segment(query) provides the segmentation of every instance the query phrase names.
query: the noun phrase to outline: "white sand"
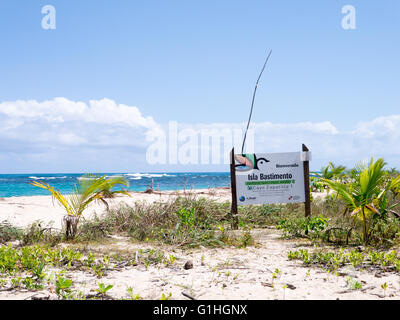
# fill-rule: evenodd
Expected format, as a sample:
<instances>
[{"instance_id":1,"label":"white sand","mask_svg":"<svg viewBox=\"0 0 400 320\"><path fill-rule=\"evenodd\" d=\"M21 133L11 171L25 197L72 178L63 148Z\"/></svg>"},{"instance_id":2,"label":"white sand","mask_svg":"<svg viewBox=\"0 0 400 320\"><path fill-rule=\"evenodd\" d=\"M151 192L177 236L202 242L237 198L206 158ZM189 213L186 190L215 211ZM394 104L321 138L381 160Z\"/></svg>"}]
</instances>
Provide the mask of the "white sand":
<instances>
[{"instance_id":1,"label":"white sand","mask_svg":"<svg viewBox=\"0 0 400 320\"><path fill-rule=\"evenodd\" d=\"M251 231L259 246L240 249L230 248L183 250L166 246L158 246L166 255L173 254L177 259L172 266L150 266L147 270L143 264L125 267L121 270L110 270L105 277L98 279L93 275L82 271L74 272L67 272L66 276L73 279L73 289L82 291L86 293L93 292L100 282L114 286L108 293L115 298L128 298L127 288L132 287L134 293L146 299L160 299L162 294L172 294L171 299L186 299L181 292L185 292L198 299L216 299L220 300L241 299L256 299L260 300L283 299L400 299L400 275L394 272L358 271L350 266L340 269L340 276L329 273L318 267L304 267L301 262L288 260L286 252L302 247L312 250L306 240L282 240L280 231L273 229L258 229ZM0 200L0 216L11 222L22 226L38 219L45 221L56 221L61 219L63 212L61 208L53 206L50 197L19 197ZM114 242L104 247L94 247L99 253L113 250L133 253L141 248L149 248L147 244L133 244L127 238L115 237ZM121 197L117 202L124 201L130 203L136 200L152 201L161 199L165 200L175 196L171 191L162 195L134 193L132 198ZM36 294L28 291L0 291L0 299L26 299ZM229 190L219 189L216 195L207 195L214 199L229 200ZM346 275L362 284L362 290L352 290L346 282ZM188 260L193 260L194 269L184 270L183 265ZM280 269L280 274L274 281L271 276L276 269ZM380 286L386 282L388 286L385 292ZM46 290L39 294L55 296ZM198 191L201 195L205 195L209 190ZM93 209L102 213L100 206Z\"/></svg>"}]
</instances>

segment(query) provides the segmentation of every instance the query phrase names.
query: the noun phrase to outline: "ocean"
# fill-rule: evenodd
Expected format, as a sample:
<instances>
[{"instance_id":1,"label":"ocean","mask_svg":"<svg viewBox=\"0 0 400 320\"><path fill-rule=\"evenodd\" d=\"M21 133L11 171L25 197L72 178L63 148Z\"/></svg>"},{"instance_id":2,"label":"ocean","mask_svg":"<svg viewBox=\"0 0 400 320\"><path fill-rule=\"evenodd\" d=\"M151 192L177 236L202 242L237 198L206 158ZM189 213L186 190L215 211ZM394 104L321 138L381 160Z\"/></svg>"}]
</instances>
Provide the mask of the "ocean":
<instances>
[{"instance_id":1,"label":"ocean","mask_svg":"<svg viewBox=\"0 0 400 320\"><path fill-rule=\"evenodd\" d=\"M165 190L182 190L186 187L187 190L191 188L196 189L203 189L219 187L230 187L230 172L186 172L184 173L99 173L99 175L106 175L107 177L120 176L127 178L130 184L129 191L144 191L150 187L153 181L154 189ZM57 189L61 192L65 194L71 193L74 185L83 174L81 173L59 173L55 174L0 174L0 197L26 196L43 195L50 195L50 192L28 184L34 180L45 182Z\"/></svg>"}]
</instances>

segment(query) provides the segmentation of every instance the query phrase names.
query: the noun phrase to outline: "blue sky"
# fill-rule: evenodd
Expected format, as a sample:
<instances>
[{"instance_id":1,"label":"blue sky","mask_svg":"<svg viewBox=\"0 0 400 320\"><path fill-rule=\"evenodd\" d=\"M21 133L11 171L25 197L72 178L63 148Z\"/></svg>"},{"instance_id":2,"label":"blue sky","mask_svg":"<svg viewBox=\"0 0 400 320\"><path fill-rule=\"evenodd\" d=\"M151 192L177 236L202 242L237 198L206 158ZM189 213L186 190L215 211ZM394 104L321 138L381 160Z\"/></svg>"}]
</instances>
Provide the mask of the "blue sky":
<instances>
[{"instance_id":1,"label":"blue sky","mask_svg":"<svg viewBox=\"0 0 400 320\"><path fill-rule=\"evenodd\" d=\"M147 146L143 132L166 127L169 121L176 121L186 128L225 123L228 128L241 127L247 119L254 84L266 55L271 48L273 52L258 90L253 120L260 130L256 134L256 152L292 151L302 141L313 149L312 168L317 169L330 160L350 166L358 161L371 156L384 156L390 166L400 167L399 152L394 150L400 141L399 97L400 51L400 3L396 0L370 1L311 1L174 1L72 1L21 1L1 0L0 8L0 121L4 121L0 137L0 145L3 151L0 157L1 173L21 172L144 171L213 171L226 170L226 165L150 165L144 156ZM124 129L124 112L112 125L96 118L88 128L78 116L65 116L66 107L55 108L49 117L40 105L26 105L24 110L36 110L33 115L18 113L16 101L52 101L60 97L74 103L83 103L90 109L91 101L100 101L106 97L113 107L104 107L112 114L118 113L121 105L136 107L140 116ZM41 27L42 7L49 4L56 8L56 30L45 30ZM344 30L341 25L343 5L353 5L356 10L356 30ZM259 137L271 133L267 127L291 125L293 130L273 131L278 135L273 142ZM304 129L298 123L308 123L311 127L324 128L323 132ZM293 132L279 143L275 140L289 131ZM117 138L128 136L130 142L123 143ZM102 143L109 138L119 145ZM109 135L99 142L98 135Z\"/></svg>"}]
</instances>

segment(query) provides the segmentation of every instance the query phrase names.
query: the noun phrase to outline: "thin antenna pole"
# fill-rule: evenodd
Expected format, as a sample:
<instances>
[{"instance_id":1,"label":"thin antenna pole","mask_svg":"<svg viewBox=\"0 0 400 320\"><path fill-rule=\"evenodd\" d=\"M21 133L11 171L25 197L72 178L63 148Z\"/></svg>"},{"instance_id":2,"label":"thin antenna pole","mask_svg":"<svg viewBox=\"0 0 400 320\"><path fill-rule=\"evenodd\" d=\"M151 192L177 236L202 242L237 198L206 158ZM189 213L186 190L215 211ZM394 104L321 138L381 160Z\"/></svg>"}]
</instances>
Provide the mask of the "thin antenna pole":
<instances>
[{"instance_id":1,"label":"thin antenna pole","mask_svg":"<svg viewBox=\"0 0 400 320\"><path fill-rule=\"evenodd\" d=\"M249 118L248 121L247 126L244 137L242 145L241 153L243 154L247 133L250 123L254 105L256 93L258 85L260 79L272 52L272 50L271 50L268 55L266 59L262 69L258 77L254 90L250 112Z\"/></svg>"}]
</instances>

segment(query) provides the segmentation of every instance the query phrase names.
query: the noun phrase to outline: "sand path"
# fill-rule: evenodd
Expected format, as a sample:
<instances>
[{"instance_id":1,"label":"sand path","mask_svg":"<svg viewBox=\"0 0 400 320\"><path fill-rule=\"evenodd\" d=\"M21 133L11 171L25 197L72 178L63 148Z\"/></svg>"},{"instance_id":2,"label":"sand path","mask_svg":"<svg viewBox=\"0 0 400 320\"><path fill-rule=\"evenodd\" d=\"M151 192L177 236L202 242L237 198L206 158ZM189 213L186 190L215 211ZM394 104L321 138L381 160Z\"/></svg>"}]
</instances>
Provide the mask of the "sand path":
<instances>
[{"instance_id":1,"label":"sand path","mask_svg":"<svg viewBox=\"0 0 400 320\"><path fill-rule=\"evenodd\" d=\"M98 287L99 282L114 285L108 293L115 298L128 298L127 288L131 286L134 294L138 294L145 299L160 299L163 294L167 296L171 293L171 299L187 299L181 292L185 292L197 299L230 300L234 299L245 300L260 300L291 299L298 300L321 299L325 300L336 299L400 299L400 274L357 271L351 267L339 269L341 275L335 275L317 267L304 267L301 262L287 260L287 251L302 247L308 247L306 242L283 240L279 231L274 229L259 229L252 232L259 246L240 249L230 248L184 250L163 246L156 247L164 251L165 255L173 254L177 259L172 266L149 266L147 270L142 262L135 266L129 266L119 270L110 270L101 280L92 274L81 271L67 272L66 276L73 280L73 289L89 294ZM128 239L116 237L113 242L104 247L98 246L96 250L102 252L127 251L133 254L136 250L148 248L148 245L130 243ZM0 299L27 299L35 294L27 291L16 292L0 292ZM356 290L350 288L346 281L346 275L362 284L362 289ZM193 262L193 269L186 270L182 267L188 259ZM274 281L272 275L277 268L280 272ZM389 285L385 293L381 286L385 282ZM40 295L55 295L44 290Z\"/></svg>"}]
</instances>

